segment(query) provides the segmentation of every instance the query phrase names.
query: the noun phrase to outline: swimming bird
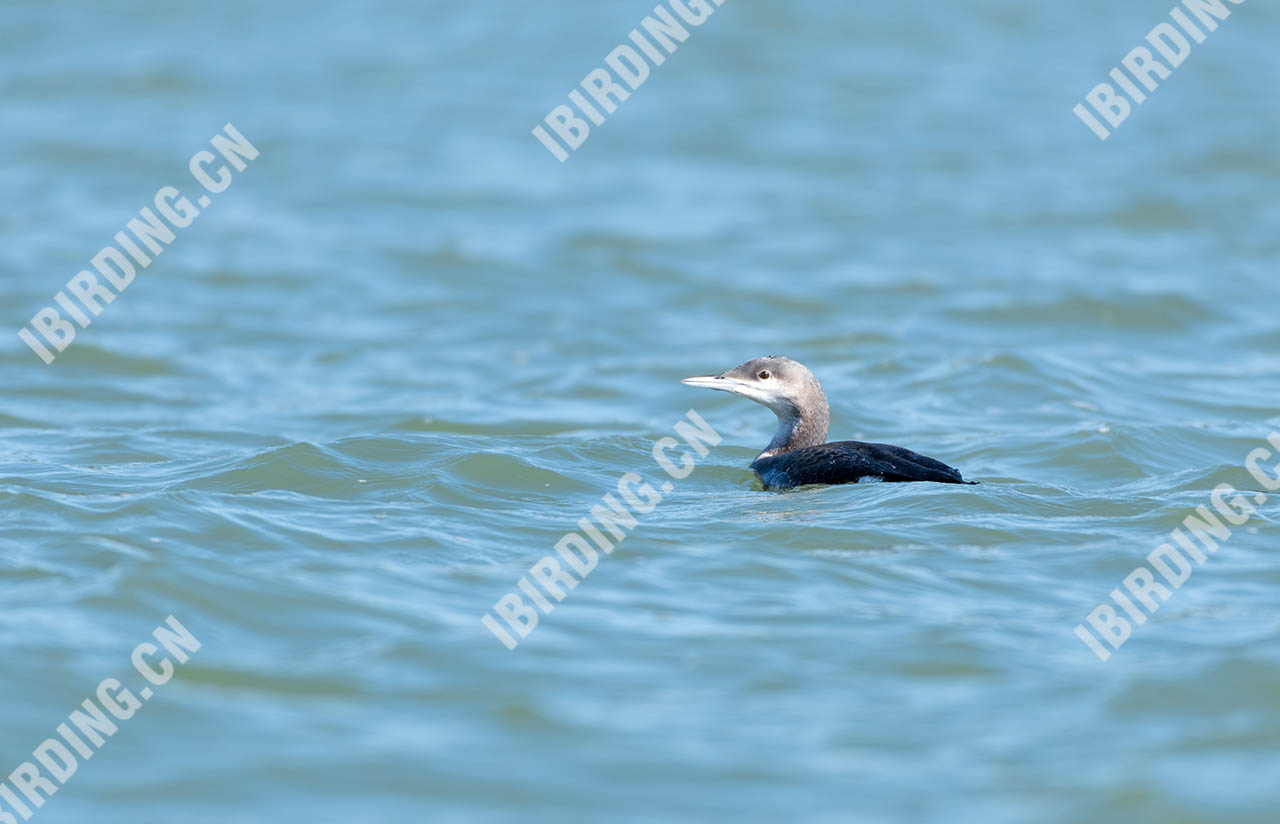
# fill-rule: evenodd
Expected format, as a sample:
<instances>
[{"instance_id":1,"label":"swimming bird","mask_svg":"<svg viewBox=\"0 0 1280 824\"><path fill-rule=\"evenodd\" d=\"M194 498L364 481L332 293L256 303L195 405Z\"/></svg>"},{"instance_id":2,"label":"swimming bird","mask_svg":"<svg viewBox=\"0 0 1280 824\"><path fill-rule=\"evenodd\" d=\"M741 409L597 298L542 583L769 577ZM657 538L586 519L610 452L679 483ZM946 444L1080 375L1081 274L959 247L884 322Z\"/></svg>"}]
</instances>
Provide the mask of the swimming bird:
<instances>
[{"instance_id":1,"label":"swimming bird","mask_svg":"<svg viewBox=\"0 0 1280 824\"><path fill-rule=\"evenodd\" d=\"M777 490L813 484L839 484L857 482L863 479L896 482L926 481L970 485L956 468L899 446L855 441L826 442L829 423L829 404L819 381L805 365L784 357L769 356L750 360L731 370L717 375L684 378L681 382L687 385L729 392L747 398L770 408L778 416L779 426L770 443L751 465L766 489Z\"/></svg>"}]
</instances>

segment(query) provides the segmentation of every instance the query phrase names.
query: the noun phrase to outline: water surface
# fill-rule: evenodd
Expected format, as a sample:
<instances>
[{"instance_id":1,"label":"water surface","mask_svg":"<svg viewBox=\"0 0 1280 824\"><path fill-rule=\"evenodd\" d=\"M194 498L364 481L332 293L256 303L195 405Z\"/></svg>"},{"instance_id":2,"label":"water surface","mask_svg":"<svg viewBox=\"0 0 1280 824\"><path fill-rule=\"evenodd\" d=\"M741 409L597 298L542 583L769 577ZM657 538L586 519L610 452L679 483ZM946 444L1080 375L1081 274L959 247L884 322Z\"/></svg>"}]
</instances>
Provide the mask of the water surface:
<instances>
[{"instance_id":1,"label":"water surface","mask_svg":"<svg viewBox=\"0 0 1280 824\"><path fill-rule=\"evenodd\" d=\"M13 1L1 10L0 274L9 344L0 351L0 616L3 657L0 775L18 765L107 676L129 677L129 652L173 613L204 646L38 814L40 822L477 821L1273 821L1280 767L1280 627L1275 612L1277 509L1265 506L1104 665L1071 632L1219 482L1248 487L1243 457L1279 425L1280 375L1276 9L1246 3L1104 144L1070 110L1168 12L1167 4L728 2L562 166L528 132L649 10L644 4L226 3L216 6ZM982 486L864 485L762 493L746 468L774 425L765 408L677 383L764 354L785 354L813 367L832 402L832 436L899 443L957 466ZM231 121L262 154L60 358L47 368L12 335L165 184L190 185L186 161ZM627 471L661 479L648 451L692 407L725 438L517 650L508 653L478 620Z\"/></svg>"}]
</instances>

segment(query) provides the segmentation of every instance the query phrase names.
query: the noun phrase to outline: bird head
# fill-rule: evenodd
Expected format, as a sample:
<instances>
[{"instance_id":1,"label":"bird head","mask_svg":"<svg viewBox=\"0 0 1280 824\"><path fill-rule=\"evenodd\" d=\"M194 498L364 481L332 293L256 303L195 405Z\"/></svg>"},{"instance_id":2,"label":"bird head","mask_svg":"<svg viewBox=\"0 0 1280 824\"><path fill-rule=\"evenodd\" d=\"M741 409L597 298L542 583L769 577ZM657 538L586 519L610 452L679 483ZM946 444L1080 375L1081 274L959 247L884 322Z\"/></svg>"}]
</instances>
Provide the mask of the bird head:
<instances>
[{"instance_id":1,"label":"bird head","mask_svg":"<svg viewBox=\"0 0 1280 824\"><path fill-rule=\"evenodd\" d=\"M781 418L795 416L810 408L820 406L825 415L827 404L825 395L815 376L802 364L784 357L769 356L750 360L733 369L717 375L684 378L681 382L687 385L728 392L747 398L770 408Z\"/></svg>"}]
</instances>

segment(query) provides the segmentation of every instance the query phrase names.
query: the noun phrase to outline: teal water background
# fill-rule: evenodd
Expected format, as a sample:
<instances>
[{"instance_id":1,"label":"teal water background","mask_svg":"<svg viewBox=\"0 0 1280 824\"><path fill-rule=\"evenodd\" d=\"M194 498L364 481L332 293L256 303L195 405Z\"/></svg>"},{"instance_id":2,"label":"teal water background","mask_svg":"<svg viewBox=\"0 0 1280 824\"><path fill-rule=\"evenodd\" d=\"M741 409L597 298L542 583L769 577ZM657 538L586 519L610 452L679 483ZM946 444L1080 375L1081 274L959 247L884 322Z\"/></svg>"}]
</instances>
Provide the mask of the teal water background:
<instances>
[{"instance_id":1,"label":"teal water background","mask_svg":"<svg viewBox=\"0 0 1280 824\"><path fill-rule=\"evenodd\" d=\"M1260 1L1243 4L1105 144L1070 111L1168 11L1167 3L728 1L562 166L529 132L652 8L643 3L462 4L401 2L164 4L10 0L0 8L0 338L0 776L19 764L107 676L140 686L128 654L172 613L204 646L37 814L38 822L747 821L1273 822L1280 795L1279 503L1264 506L1104 665L1071 632L1219 482L1252 489L1242 461L1280 423L1278 10ZM960 467L979 487L880 484L761 493L746 468L774 426L767 409L677 383L771 353L809 364L832 399L832 436L899 443ZM231 121L262 153L53 365L45 367L14 335L164 184L193 189L186 161ZM486 633L479 617L629 470L659 479L648 449L694 407L725 439L514 653Z\"/></svg>"}]
</instances>

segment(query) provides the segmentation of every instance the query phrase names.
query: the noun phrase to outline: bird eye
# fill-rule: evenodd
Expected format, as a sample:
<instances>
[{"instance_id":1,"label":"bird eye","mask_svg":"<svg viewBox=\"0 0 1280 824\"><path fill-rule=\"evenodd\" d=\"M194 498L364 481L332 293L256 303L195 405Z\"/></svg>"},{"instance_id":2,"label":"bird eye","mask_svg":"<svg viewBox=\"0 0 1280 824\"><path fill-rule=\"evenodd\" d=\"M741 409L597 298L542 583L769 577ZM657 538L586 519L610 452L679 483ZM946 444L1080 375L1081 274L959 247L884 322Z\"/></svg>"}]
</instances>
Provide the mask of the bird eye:
<instances>
[{"instance_id":1,"label":"bird eye","mask_svg":"<svg viewBox=\"0 0 1280 824\"><path fill-rule=\"evenodd\" d=\"M767 370L763 370L758 373L758 378L761 380L766 380L770 378L770 374Z\"/></svg>"}]
</instances>

